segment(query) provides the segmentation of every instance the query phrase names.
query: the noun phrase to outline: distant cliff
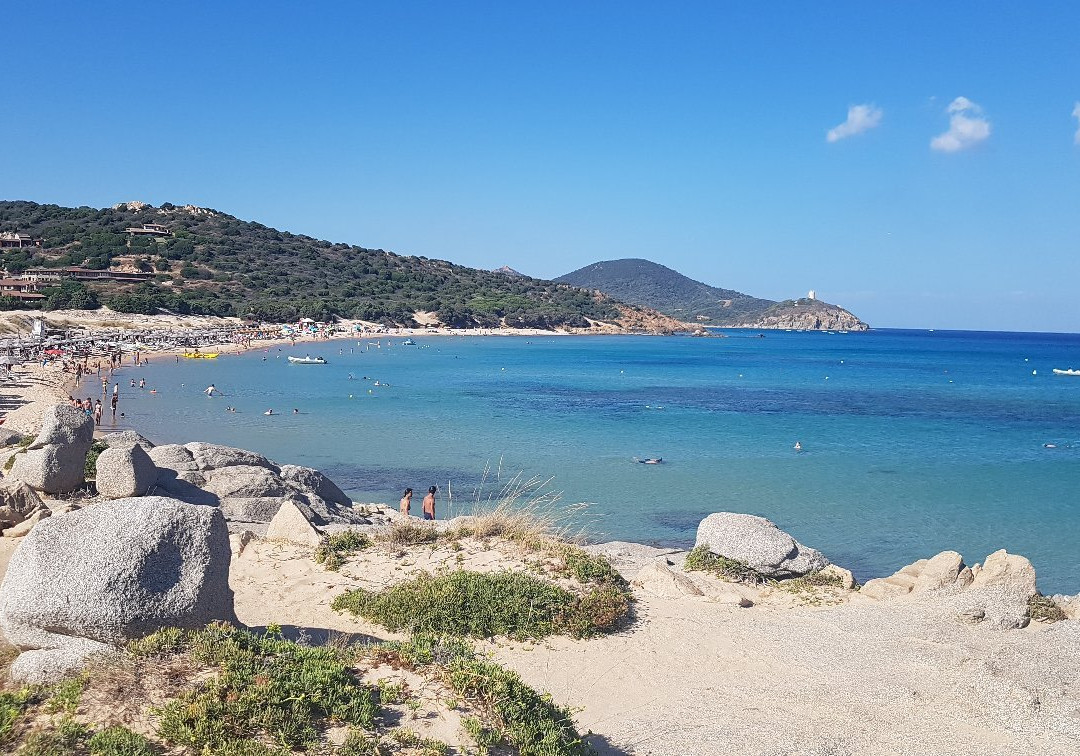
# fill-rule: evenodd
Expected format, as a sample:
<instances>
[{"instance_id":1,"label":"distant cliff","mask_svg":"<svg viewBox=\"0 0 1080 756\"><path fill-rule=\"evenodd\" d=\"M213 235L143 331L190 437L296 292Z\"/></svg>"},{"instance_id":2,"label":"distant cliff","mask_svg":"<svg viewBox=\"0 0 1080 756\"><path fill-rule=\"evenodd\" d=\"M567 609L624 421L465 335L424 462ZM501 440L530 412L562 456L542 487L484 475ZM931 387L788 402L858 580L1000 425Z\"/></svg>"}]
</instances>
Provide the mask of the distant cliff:
<instances>
[{"instance_id":1,"label":"distant cliff","mask_svg":"<svg viewBox=\"0 0 1080 756\"><path fill-rule=\"evenodd\" d=\"M559 282L599 291L619 300L654 309L688 323L703 326L740 327L767 329L830 330L868 330L869 326L845 309L818 300L804 299L780 302L754 297L737 291L714 287L692 279L662 265L643 259L623 259L598 262L557 278Z\"/></svg>"}]
</instances>

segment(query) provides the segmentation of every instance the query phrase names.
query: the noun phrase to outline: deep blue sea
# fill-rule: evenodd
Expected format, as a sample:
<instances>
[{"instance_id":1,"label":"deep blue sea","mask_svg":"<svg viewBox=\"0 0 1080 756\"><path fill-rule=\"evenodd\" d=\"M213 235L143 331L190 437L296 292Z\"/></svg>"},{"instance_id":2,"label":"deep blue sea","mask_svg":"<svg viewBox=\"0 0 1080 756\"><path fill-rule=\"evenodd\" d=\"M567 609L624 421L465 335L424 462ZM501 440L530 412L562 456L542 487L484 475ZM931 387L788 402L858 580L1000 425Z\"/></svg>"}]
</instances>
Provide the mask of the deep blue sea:
<instances>
[{"instance_id":1,"label":"deep blue sea","mask_svg":"<svg viewBox=\"0 0 1080 756\"><path fill-rule=\"evenodd\" d=\"M971 564L1002 547L1033 560L1043 593L1080 591L1080 377L1053 376L1051 368L1080 367L1080 335L878 330L866 334L725 331L727 338L653 337L417 337L415 346L402 346L402 338L320 342L205 360L154 358L151 365L121 369L120 426L136 428L157 443L201 440L257 450L273 459L321 468L357 500L396 503L404 487L440 486L439 517L467 511L475 500L498 492L494 474L547 477L566 507L587 503L582 521L595 537L692 546L697 523L708 513L725 510L763 515L865 581L946 549L958 549ZM289 365L285 355L325 356L326 366ZM226 395L209 399L202 391L212 382ZM638 465L633 458L663 457L661 465ZM146 378L146 389L129 388L129 379Z\"/></svg>"}]
</instances>

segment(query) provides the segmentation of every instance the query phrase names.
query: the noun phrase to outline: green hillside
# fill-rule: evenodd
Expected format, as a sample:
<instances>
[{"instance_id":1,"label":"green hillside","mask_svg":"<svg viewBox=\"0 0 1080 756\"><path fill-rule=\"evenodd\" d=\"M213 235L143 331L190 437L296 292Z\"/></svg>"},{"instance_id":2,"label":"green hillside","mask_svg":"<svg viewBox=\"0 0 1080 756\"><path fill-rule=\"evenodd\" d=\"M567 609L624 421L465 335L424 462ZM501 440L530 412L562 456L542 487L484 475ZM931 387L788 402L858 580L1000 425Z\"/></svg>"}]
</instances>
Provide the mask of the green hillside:
<instances>
[{"instance_id":1,"label":"green hillside","mask_svg":"<svg viewBox=\"0 0 1080 756\"><path fill-rule=\"evenodd\" d=\"M41 248L3 249L3 263L10 276L34 267L80 266L94 269L137 270L156 274L146 283L91 283L88 290L68 284L64 293L53 291L48 305L88 306L96 300L122 312L155 312L162 308L183 313L251 316L280 323L307 316L322 320L335 316L412 326L415 312L434 313L441 323L457 327L587 327L588 319L618 321L621 310L605 297L564 284L473 269L434 259L406 256L288 233L212 210L189 206L124 204L109 208L71 208L20 201L0 201L0 232L18 232L42 239ZM149 223L166 226L171 237L130 236L125 229ZM2 296L3 307L26 306Z\"/></svg>"},{"instance_id":2,"label":"green hillside","mask_svg":"<svg viewBox=\"0 0 1080 756\"><path fill-rule=\"evenodd\" d=\"M757 298L732 290L717 288L694 280L662 265L643 259L622 259L595 263L560 277L556 281L603 292L617 299L649 307L688 322L704 322L710 325L733 325L758 318L777 303L770 300Z\"/></svg>"}]
</instances>

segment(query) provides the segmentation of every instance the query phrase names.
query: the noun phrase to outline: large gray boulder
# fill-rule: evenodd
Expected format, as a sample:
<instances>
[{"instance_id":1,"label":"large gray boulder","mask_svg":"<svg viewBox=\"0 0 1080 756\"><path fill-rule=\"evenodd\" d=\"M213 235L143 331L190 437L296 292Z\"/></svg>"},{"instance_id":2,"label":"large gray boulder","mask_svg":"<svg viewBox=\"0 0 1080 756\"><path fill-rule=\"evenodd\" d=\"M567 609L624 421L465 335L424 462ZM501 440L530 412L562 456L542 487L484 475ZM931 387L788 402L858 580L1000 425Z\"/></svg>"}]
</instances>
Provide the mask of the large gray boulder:
<instances>
[{"instance_id":1,"label":"large gray boulder","mask_svg":"<svg viewBox=\"0 0 1080 756\"><path fill-rule=\"evenodd\" d=\"M769 520L753 515L725 512L711 514L702 520L698 528L695 546L705 546L713 553L745 564L763 575L778 578L798 577L823 568L830 564L827 558L817 550L804 546Z\"/></svg>"},{"instance_id":2,"label":"large gray boulder","mask_svg":"<svg viewBox=\"0 0 1080 756\"><path fill-rule=\"evenodd\" d=\"M201 487L223 499L229 497L285 497L292 489L273 471L263 467L243 465L235 465L215 470L207 483Z\"/></svg>"},{"instance_id":3,"label":"large gray boulder","mask_svg":"<svg viewBox=\"0 0 1080 756\"><path fill-rule=\"evenodd\" d=\"M180 444L168 444L157 446L147 452L157 467L169 469L180 472L195 471L199 469L190 450Z\"/></svg>"},{"instance_id":4,"label":"large gray boulder","mask_svg":"<svg viewBox=\"0 0 1080 756\"><path fill-rule=\"evenodd\" d=\"M236 623L228 577L231 554L227 529L222 513L215 508L197 506L162 497L138 497L107 502L41 521L23 540L13 554L0 588L0 631L20 650L77 649L83 639L116 646L164 627L197 628L217 619Z\"/></svg>"},{"instance_id":5,"label":"large gray boulder","mask_svg":"<svg viewBox=\"0 0 1080 756\"><path fill-rule=\"evenodd\" d=\"M264 467L277 472L279 467L263 456L254 452L241 449L200 442L192 442L184 445L186 449L190 451L198 470L216 470L222 468L239 465Z\"/></svg>"},{"instance_id":6,"label":"large gray boulder","mask_svg":"<svg viewBox=\"0 0 1080 756\"><path fill-rule=\"evenodd\" d=\"M10 446L18 443L22 440L23 434L15 430L4 428L0 428L0 447Z\"/></svg>"},{"instance_id":7,"label":"large gray boulder","mask_svg":"<svg viewBox=\"0 0 1080 756\"><path fill-rule=\"evenodd\" d=\"M96 476L95 480L98 493L106 498L113 499L145 495L156 482L158 475L158 469L141 445L134 443L125 446L110 447L101 452L96 463Z\"/></svg>"},{"instance_id":8,"label":"large gray boulder","mask_svg":"<svg viewBox=\"0 0 1080 756\"><path fill-rule=\"evenodd\" d=\"M54 405L45 412L41 430L25 452L17 455L9 478L23 481L33 488L51 494L67 493L80 487L84 481L86 455L92 445L94 426L93 419L83 411L68 405Z\"/></svg>"},{"instance_id":9,"label":"large gray boulder","mask_svg":"<svg viewBox=\"0 0 1080 756\"><path fill-rule=\"evenodd\" d=\"M34 441L29 445L28 449L39 449L51 445L86 444L88 449L93 440L94 424L93 420L84 410L76 408L68 404L57 404L44 414L42 427Z\"/></svg>"},{"instance_id":10,"label":"large gray boulder","mask_svg":"<svg viewBox=\"0 0 1080 756\"><path fill-rule=\"evenodd\" d=\"M30 450L16 456L9 478L24 482L36 490L51 494L59 494L68 493L77 489L85 483L85 464L90 445L74 444L65 445L49 445L43 448Z\"/></svg>"},{"instance_id":11,"label":"large gray boulder","mask_svg":"<svg viewBox=\"0 0 1080 756\"><path fill-rule=\"evenodd\" d=\"M134 445L140 446L143 450L148 452L156 447L155 445L143 436L135 431L127 430L104 435L101 440L110 448L128 447Z\"/></svg>"},{"instance_id":12,"label":"large gray boulder","mask_svg":"<svg viewBox=\"0 0 1080 756\"><path fill-rule=\"evenodd\" d=\"M280 466L280 474L282 479L294 483L302 489L312 492L319 498L326 502L340 506L351 507L353 502L341 489L321 472L312 468L286 464Z\"/></svg>"}]
</instances>

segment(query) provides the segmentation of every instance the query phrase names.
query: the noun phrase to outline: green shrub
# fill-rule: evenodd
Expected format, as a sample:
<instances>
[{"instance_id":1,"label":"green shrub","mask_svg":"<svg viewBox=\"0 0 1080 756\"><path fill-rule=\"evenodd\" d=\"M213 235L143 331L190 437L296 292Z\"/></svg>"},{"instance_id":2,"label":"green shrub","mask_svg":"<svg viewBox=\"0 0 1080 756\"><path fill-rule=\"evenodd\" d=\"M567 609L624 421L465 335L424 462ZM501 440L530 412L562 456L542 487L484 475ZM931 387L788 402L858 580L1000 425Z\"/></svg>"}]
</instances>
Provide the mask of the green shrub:
<instances>
[{"instance_id":1,"label":"green shrub","mask_svg":"<svg viewBox=\"0 0 1080 756\"><path fill-rule=\"evenodd\" d=\"M404 643L391 642L370 648L369 653L414 669L434 667L447 685L468 702L485 713L485 721L472 717L465 718L462 723L484 753L487 748L507 742L522 756L583 756L594 753L575 730L569 710L555 705L548 696L539 693L524 683L518 675L494 662L479 658L468 644L458 639L419 633Z\"/></svg>"},{"instance_id":2,"label":"green shrub","mask_svg":"<svg viewBox=\"0 0 1080 756\"><path fill-rule=\"evenodd\" d=\"M565 545L561 551L561 556L567 573L583 584L594 582L609 582L617 584L621 584L625 582L621 575L617 572L606 558L590 554L577 546Z\"/></svg>"},{"instance_id":3,"label":"green shrub","mask_svg":"<svg viewBox=\"0 0 1080 756\"><path fill-rule=\"evenodd\" d=\"M195 662L216 668L217 674L197 690L186 692L156 711L160 721L159 734L170 743L216 754L259 754L276 752L254 740L261 737L292 750L319 742L318 720L328 720L370 729L376 709L371 691L360 684L352 673L343 652L328 647L308 648L268 634L262 636L225 626L211 626L203 630L185 633L183 647Z\"/></svg>"},{"instance_id":4,"label":"green shrub","mask_svg":"<svg viewBox=\"0 0 1080 756\"><path fill-rule=\"evenodd\" d=\"M88 745L91 756L151 756L159 752L148 739L121 726L112 726L99 731L89 738Z\"/></svg>"},{"instance_id":5,"label":"green shrub","mask_svg":"<svg viewBox=\"0 0 1080 756\"><path fill-rule=\"evenodd\" d=\"M0 692L0 746L13 740L16 722L30 704L34 703L36 696L36 689L26 687L14 692Z\"/></svg>"},{"instance_id":6,"label":"green shrub","mask_svg":"<svg viewBox=\"0 0 1080 756\"><path fill-rule=\"evenodd\" d=\"M314 556L316 562L324 565L327 570L337 571L349 556L370 546L372 542L367 536L348 529L341 533L324 536L316 549Z\"/></svg>"},{"instance_id":7,"label":"green shrub","mask_svg":"<svg viewBox=\"0 0 1080 756\"><path fill-rule=\"evenodd\" d=\"M96 462L101 452L108 448L106 443L99 440L95 440L87 454L85 463L84 474L87 479L92 479L96 478Z\"/></svg>"},{"instance_id":8,"label":"green shrub","mask_svg":"<svg viewBox=\"0 0 1080 756\"><path fill-rule=\"evenodd\" d=\"M359 589L345 593L335 599L332 606L336 611L345 609L394 631L399 630L483 638L501 635L519 639L540 638L558 632L557 618L567 612L574 602L574 595L564 589L521 572L482 573L459 570L440 576L423 575L377 593Z\"/></svg>"},{"instance_id":9,"label":"green shrub","mask_svg":"<svg viewBox=\"0 0 1080 756\"><path fill-rule=\"evenodd\" d=\"M76 677L69 678L57 684L53 689L52 694L46 704L46 710L51 713L65 713L73 715L77 708L83 691L85 687L87 678L81 675Z\"/></svg>"},{"instance_id":10,"label":"green shrub","mask_svg":"<svg viewBox=\"0 0 1080 756\"><path fill-rule=\"evenodd\" d=\"M705 544L694 548L688 555L684 564L684 569L694 571L705 571L725 579L741 582L749 582L758 583L766 580L765 576L743 563L711 552Z\"/></svg>"},{"instance_id":11,"label":"green shrub","mask_svg":"<svg viewBox=\"0 0 1080 756\"><path fill-rule=\"evenodd\" d=\"M23 746L18 752L20 756L74 756L79 753L89 733L88 728L80 724L70 717L65 716L50 729L32 734L27 737Z\"/></svg>"}]
</instances>

